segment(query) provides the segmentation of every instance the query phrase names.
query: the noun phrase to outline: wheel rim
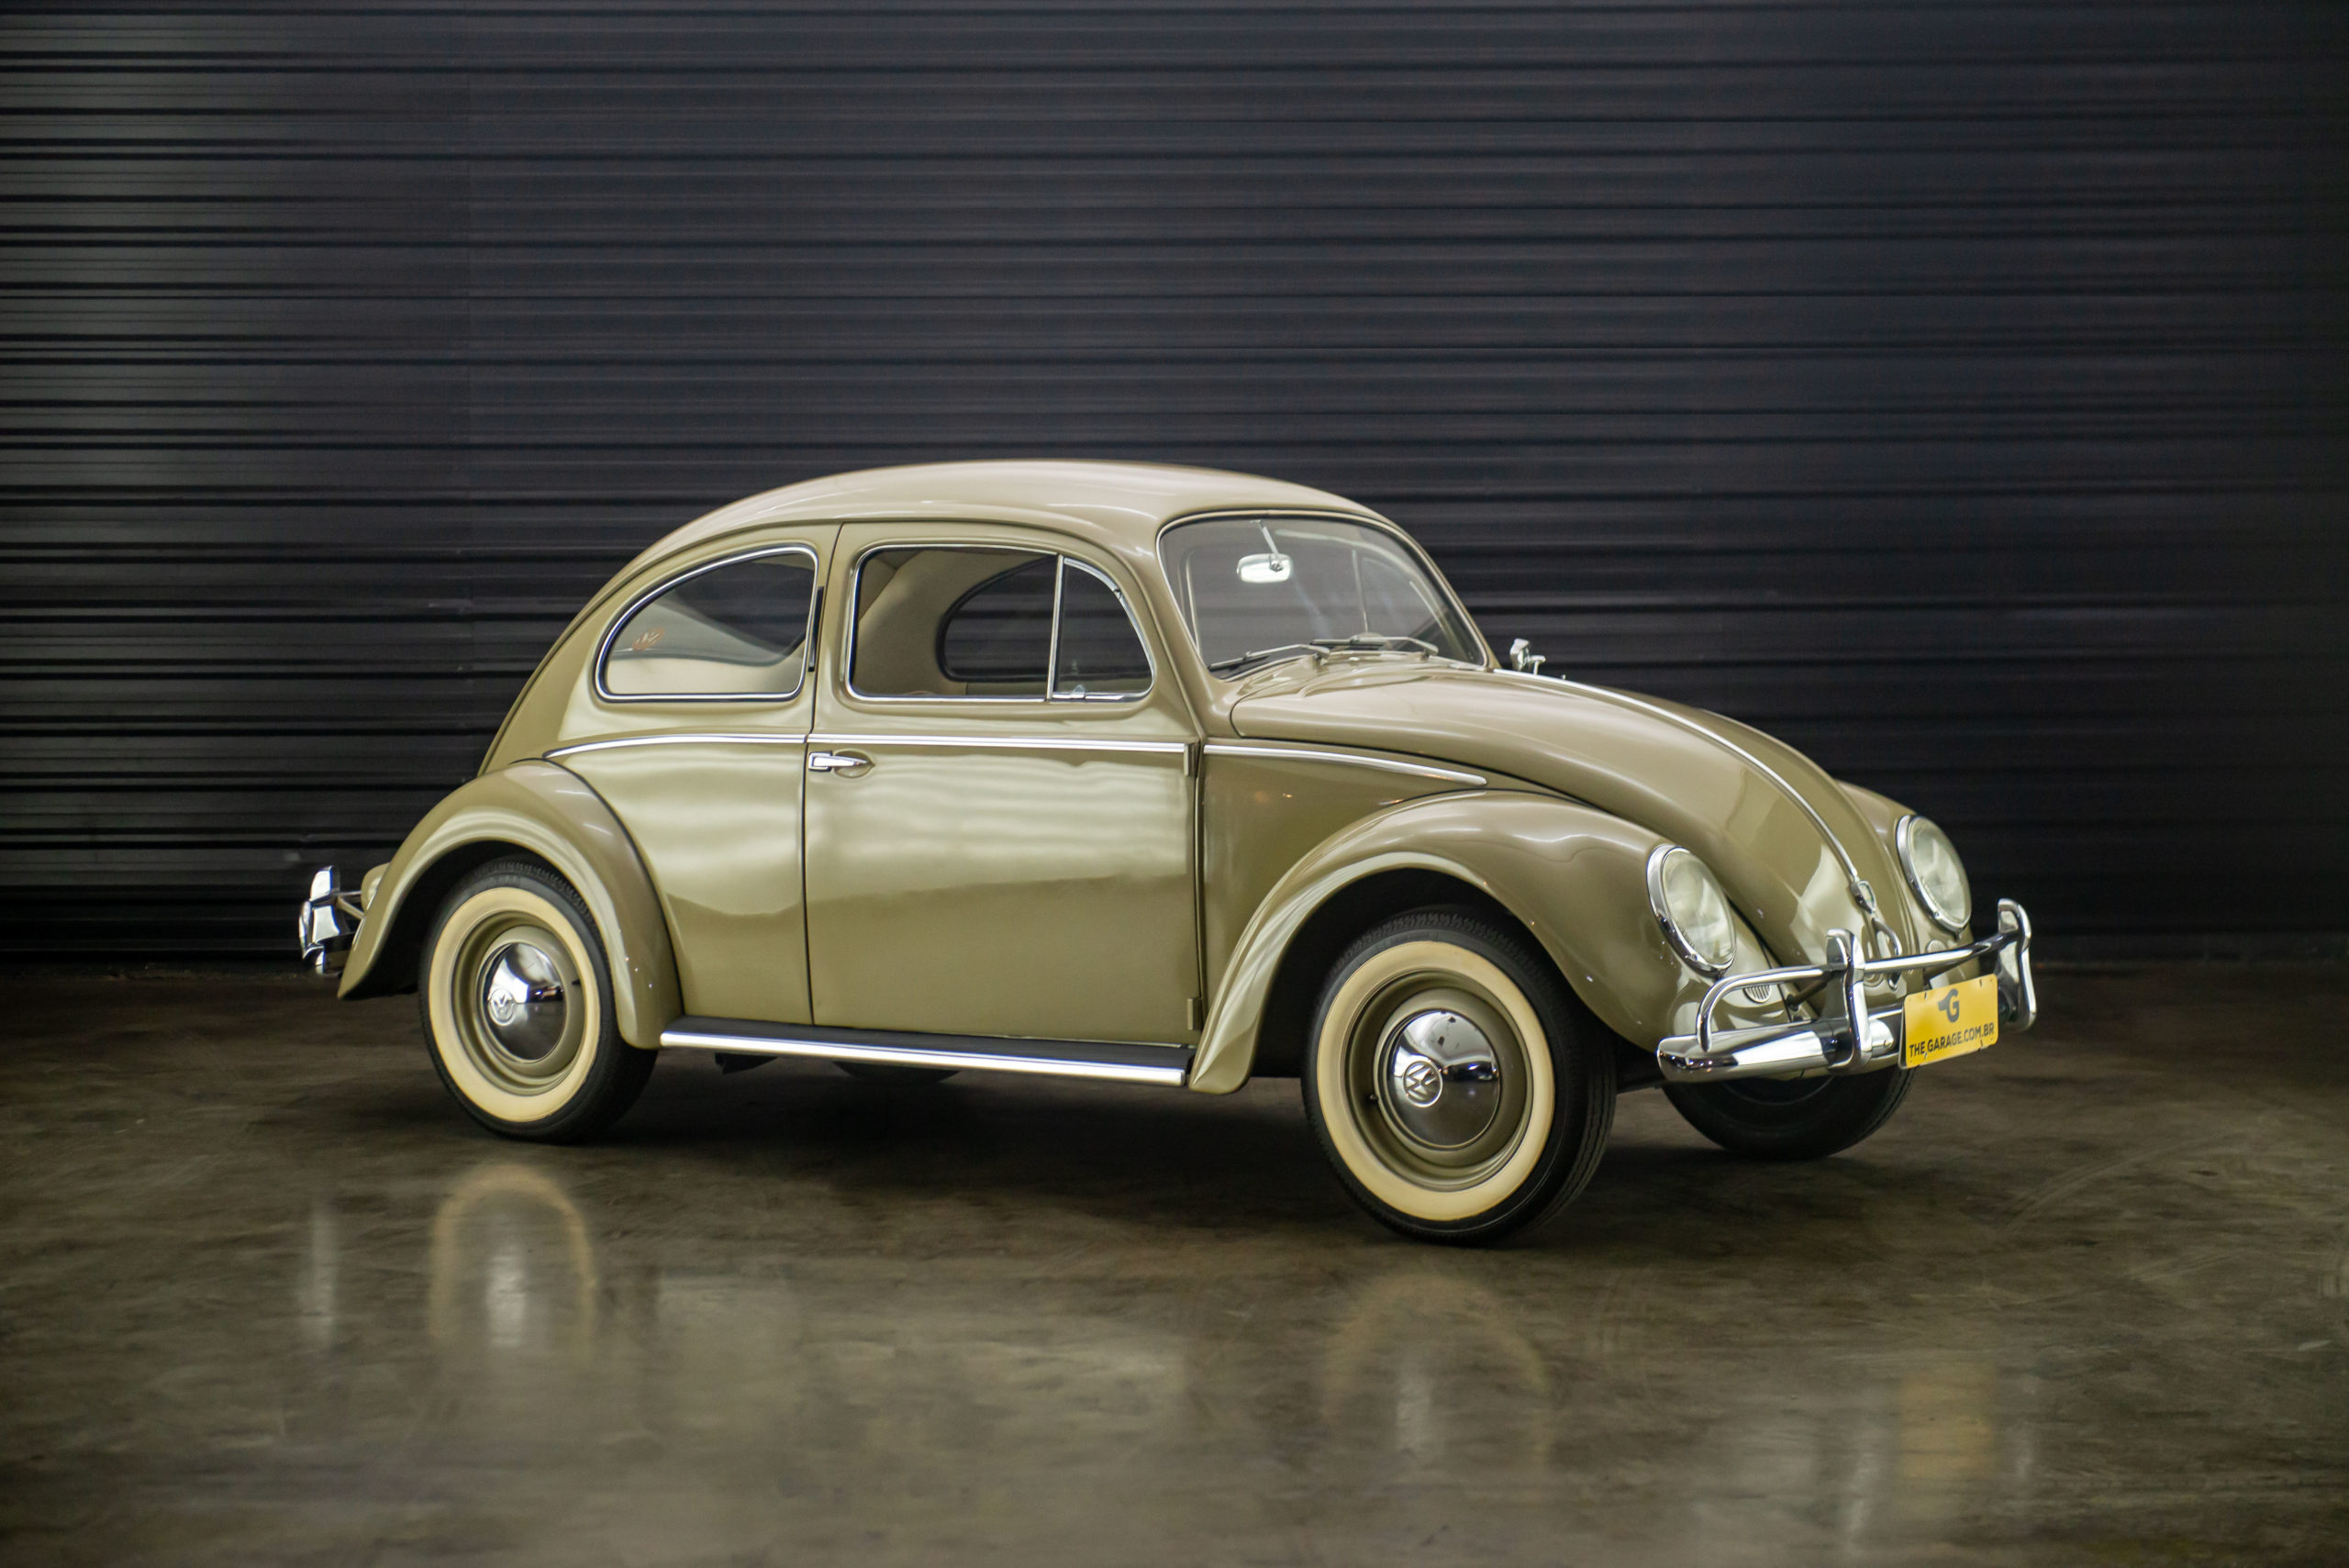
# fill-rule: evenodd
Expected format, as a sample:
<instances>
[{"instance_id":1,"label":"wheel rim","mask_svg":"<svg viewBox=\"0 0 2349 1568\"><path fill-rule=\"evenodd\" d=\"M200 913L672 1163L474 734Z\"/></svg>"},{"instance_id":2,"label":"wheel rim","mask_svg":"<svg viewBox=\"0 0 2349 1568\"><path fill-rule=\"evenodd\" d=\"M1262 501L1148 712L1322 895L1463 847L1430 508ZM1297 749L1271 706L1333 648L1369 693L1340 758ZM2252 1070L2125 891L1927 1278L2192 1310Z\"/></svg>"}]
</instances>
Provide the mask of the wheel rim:
<instances>
[{"instance_id":1,"label":"wheel rim","mask_svg":"<svg viewBox=\"0 0 2349 1568\"><path fill-rule=\"evenodd\" d=\"M461 1045L472 1064L485 1077L512 1094L543 1094L563 1080L584 1044L586 1008L576 1005L581 983L566 945L551 932L522 915L502 914L484 920L465 937L452 973L454 995L450 999Z\"/></svg>"},{"instance_id":2,"label":"wheel rim","mask_svg":"<svg viewBox=\"0 0 2349 1568\"><path fill-rule=\"evenodd\" d=\"M1486 1179L1513 1154L1526 1129L1529 1075L1524 1045L1501 1002L1455 973L1423 969L1394 978L1355 1013L1344 1046L1350 1104L1358 1130L1383 1165L1415 1185L1440 1190L1471 1186Z\"/></svg>"}]
</instances>

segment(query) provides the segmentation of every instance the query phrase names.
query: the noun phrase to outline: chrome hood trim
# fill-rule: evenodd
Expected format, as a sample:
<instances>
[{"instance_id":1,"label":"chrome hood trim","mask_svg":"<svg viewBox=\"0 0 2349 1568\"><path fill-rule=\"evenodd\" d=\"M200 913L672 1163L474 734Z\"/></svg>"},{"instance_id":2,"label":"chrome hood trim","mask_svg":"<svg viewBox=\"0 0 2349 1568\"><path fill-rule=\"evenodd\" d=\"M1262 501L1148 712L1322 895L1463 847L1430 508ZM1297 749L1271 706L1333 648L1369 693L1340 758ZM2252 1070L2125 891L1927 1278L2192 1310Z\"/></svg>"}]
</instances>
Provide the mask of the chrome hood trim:
<instances>
[{"instance_id":1,"label":"chrome hood trim","mask_svg":"<svg viewBox=\"0 0 2349 1568\"><path fill-rule=\"evenodd\" d=\"M1529 674L1380 658L1318 665L1302 661L1264 673L1245 684L1232 709L1234 728L1246 739L1372 747L1514 777L1560 792L1643 827L1699 854L1719 876L1742 917L1774 952L1787 958L1823 956L1832 929L1874 932L1877 953L1916 952L1928 944L1888 848L1843 788L1801 752L1733 720L1651 697Z\"/></svg>"},{"instance_id":2,"label":"chrome hood trim","mask_svg":"<svg viewBox=\"0 0 2349 1568\"><path fill-rule=\"evenodd\" d=\"M1637 709L1700 737L1733 753L1776 786L1781 794L1807 816L1843 871L1847 889L1858 912L1865 916L1872 930L1886 939L1890 951L1882 956L1895 956L1909 950L1882 914L1872 883L1864 877L1845 846L1811 802L1783 775L1753 752L1717 729L1707 728L1681 712L1624 692L1559 679L1554 683L1584 695ZM1519 676L1508 672L1495 672L1508 678L1540 680L1538 673L1531 673Z\"/></svg>"}]
</instances>

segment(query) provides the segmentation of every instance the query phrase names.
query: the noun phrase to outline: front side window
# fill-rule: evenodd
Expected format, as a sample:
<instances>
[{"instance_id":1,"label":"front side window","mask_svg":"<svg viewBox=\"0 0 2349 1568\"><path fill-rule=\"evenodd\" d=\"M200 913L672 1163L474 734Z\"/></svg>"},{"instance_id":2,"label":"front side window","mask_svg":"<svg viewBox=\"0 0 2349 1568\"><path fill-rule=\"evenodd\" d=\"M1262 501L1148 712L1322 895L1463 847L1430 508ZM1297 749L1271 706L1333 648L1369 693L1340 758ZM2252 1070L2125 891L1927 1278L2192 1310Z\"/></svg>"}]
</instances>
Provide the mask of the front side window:
<instances>
[{"instance_id":1,"label":"front side window","mask_svg":"<svg viewBox=\"0 0 2349 1568\"><path fill-rule=\"evenodd\" d=\"M1407 546L1386 529L1343 518L1271 517L1204 519L1170 528L1161 539L1161 558L1203 659L1213 673L1230 678L1283 658L1336 651L1393 652L1480 663L1479 646L1442 585Z\"/></svg>"},{"instance_id":2,"label":"front side window","mask_svg":"<svg viewBox=\"0 0 2349 1568\"><path fill-rule=\"evenodd\" d=\"M813 553L796 549L733 560L692 573L638 604L607 639L597 679L604 695L625 698L693 698L784 699L796 693L802 679L816 580Z\"/></svg>"},{"instance_id":3,"label":"front side window","mask_svg":"<svg viewBox=\"0 0 2349 1568\"><path fill-rule=\"evenodd\" d=\"M1152 684L1149 658L1122 601L1107 579L1085 564L1052 553L992 548L907 547L876 550L860 562L850 684L863 696L1078 700L1123 700L1141 695Z\"/></svg>"}]
</instances>

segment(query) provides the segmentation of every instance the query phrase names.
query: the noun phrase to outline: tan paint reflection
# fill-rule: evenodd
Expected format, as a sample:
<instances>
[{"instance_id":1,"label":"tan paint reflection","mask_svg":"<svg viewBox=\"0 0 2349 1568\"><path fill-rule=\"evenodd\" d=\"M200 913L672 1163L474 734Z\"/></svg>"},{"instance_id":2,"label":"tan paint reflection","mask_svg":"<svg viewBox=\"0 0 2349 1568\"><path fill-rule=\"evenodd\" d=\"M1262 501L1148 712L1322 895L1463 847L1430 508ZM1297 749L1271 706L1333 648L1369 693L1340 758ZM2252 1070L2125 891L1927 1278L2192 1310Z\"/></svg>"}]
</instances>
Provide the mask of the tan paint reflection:
<instances>
[{"instance_id":1,"label":"tan paint reflection","mask_svg":"<svg viewBox=\"0 0 2349 1568\"><path fill-rule=\"evenodd\" d=\"M1548 1469L1552 1455L1553 1379L1542 1354L1515 1326L1513 1308L1482 1285L1430 1269L1381 1274L1362 1289L1330 1335L1323 1358L1321 1405L1324 1428L1334 1434L1383 1429L1393 1451L1450 1461L1475 1455L1481 1470L1533 1473Z\"/></svg>"},{"instance_id":2,"label":"tan paint reflection","mask_svg":"<svg viewBox=\"0 0 2349 1568\"><path fill-rule=\"evenodd\" d=\"M2321 1279L2319 1295L2334 1303L2333 1331L2343 1346L2349 1346L2349 1246L2344 1246L2343 1251Z\"/></svg>"},{"instance_id":3,"label":"tan paint reflection","mask_svg":"<svg viewBox=\"0 0 2349 1568\"><path fill-rule=\"evenodd\" d=\"M1895 1393L1891 1420L1898 1456L1894 1478L1898 1514L1906 1523L1954 1518L1968 1510L1972 1500L1999 1470L1998 1375L1992 1363L1976 1359L1936 1362L1903 1375Z\"/></svg>"},{"instance_id":4,"label":"tan paint reflection","mask_svg":"<svg viewBox=\"0 0 2349 1568\"><path fill-rule=\"evenodd\" d=\"M584 1220L563 1189L547 1174L521 1163L503 1162L478 1167L461 1180L441 1203L433 1221L429 1252L427 1321L430 1340L443 1352L487 1352L493 1356L554 1354L583 1364L591 1360L597 1326L598 1282L596 1257Z\"/></svg>"},{"instance_id":5,"label":"tan paint reflection","mask_svg":"<svg viewBox=\"0 0 2349 1568\"><path fill-rule=\"evenodd\" d=\"M1673 1521L1677 1560L1721 1562L1749 1552L1756 1498L1803 1511L1825 1555L1865 1560L1896 1541L1941 1537L1992 1497L2028 1492L2034 1481L2029 1403L1962 1323L1932 1317L1920 1326L1946 1342L1838 1353L1728 1331L1740 1304L1721 1301L1724 1340L1694 1347L1653 1333L1642 1302L1659 1282L1648 1272L1552 1295L1480 1284L1478 1261L1418 1260L1354 1274L1328 1329L1291 1339L1273 1363L1221 1313L1161 1312L1130 1290L1161 1262L1146 1258L1058 1285L979 1258L869 1272L825 1254L748 1273L599 1258L588 1219L553 1174L516 1159L478 1165L451 1187L430 1226L427 1318L430 1342L456 1385L449 1419L531 1440L675 1440L679 1433L726 1434L797 1466L810 1485L851 1485L882 1469L930 1489L965 1485L970 1454L997 1456L980 1470L1112 1445L1143 1462L1217 1446L1307 1445L1306 1461L1371 1486L1402 1457L1424 1478L1464 1477L1527 1500L1555 1496L1594 1463L1615 1463L1610 1427L1653 1435L1675 1426L1670 1411L1642 1408L1673 1396L1689 1356L1731 1369L1733 1397L1701 1391L1718 1416L1636 1462L1696 1487ZM316 1223L303 1300L330 1313L331 1218ZM2349 1295L2349 1253L2320 1279L2327 1296ZM1072 1491L1049 1505L1082 1512L1090 1501Z\"/></svg>"},{"instance_id":6,"label":"tan paint reflection","mask_svg":"<svg viewBox=\"0 0 2349 1568\"><path fill-rule=\"evenodd\" d=\"M296 1275L295 1290L297 1320L304 1339L315 1351L331 1349L338 1336L341 1245L338 1215L330 1198L321 1195L313 1198L306 1243Z\"/></svg>"}]
</instances>

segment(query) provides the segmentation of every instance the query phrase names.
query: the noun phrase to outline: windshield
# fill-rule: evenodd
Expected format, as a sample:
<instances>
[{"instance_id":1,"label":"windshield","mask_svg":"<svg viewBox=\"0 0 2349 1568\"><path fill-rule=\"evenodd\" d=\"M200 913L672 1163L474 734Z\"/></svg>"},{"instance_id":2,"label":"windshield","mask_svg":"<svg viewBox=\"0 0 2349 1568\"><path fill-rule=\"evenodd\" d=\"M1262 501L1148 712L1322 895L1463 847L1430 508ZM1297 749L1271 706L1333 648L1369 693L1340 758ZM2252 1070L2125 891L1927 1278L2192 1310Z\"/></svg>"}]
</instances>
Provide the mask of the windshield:
<instances>
[{"instance_id":1,"label":"windshield","mask_svg":"<svg viewBox=\"0 0 2349 1568\"><path fill-rule=\"evenodd\" d=\"M1211 670L1230 678L1278 659L1339 651L1395 651L1481 663L1479 647L1441 586L1403 542L1375 526L1337 519L1272 517L1204 520L1171 528L1161 539L1161 557L1200 652Z\"/></svg>"}]
</instances>

